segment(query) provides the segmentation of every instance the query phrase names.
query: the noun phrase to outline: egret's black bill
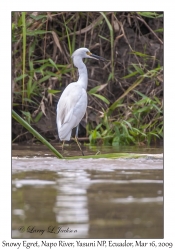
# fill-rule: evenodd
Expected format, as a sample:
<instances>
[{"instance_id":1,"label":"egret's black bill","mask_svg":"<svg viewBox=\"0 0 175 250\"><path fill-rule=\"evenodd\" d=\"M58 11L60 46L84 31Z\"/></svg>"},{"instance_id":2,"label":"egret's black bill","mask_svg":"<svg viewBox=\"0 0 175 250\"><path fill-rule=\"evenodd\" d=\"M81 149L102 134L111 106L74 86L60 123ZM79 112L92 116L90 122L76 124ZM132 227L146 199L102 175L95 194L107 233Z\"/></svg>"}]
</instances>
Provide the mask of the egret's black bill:
<instances>
[{"instance_id":1,"label":"egret's black bill","mask_svg":"<svg viewBox=\"0 0 175 250\"><path fill-rule=\"evenodd\" d=\"M106 59L102 57L98 56L94 54L91 54L90 56L98 60L106 61Z\"/></svg>"}]
</instances>

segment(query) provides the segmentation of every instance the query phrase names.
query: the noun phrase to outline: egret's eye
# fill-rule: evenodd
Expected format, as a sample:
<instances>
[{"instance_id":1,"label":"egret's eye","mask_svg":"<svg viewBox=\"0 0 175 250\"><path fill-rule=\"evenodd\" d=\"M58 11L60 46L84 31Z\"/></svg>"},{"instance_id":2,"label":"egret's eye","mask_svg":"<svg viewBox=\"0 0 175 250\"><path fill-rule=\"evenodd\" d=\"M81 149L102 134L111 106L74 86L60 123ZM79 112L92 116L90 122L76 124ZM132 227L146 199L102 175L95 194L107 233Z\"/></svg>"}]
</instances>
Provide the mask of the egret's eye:
<instances>
[{"instance_id":1,"label":"egret's eye","mask_svg":"<svg viewBox=\"0 0 175 250\"><path fill-rule=\"evenodd\" d=\"M90 56L92 54L88 51L85 53Z\"/></svg>"}]
</instances>

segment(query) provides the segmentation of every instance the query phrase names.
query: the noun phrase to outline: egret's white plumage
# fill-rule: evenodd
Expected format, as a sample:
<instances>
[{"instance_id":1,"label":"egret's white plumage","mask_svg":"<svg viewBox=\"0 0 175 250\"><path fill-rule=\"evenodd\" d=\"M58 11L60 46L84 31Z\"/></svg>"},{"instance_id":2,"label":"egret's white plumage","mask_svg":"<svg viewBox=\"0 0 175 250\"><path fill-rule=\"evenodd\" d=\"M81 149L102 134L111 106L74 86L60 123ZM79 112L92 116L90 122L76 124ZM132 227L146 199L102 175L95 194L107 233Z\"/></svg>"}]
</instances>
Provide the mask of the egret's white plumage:
<instances>
[{"instance_id":1,"label":"egret's white plumage","mask_svg":"<svg viewBox=\"0 0 175 250\"><path fill-rule=\"evenodd\" d=\"M79 77L77 82L70 83L65 89L62 94L58 102L57 107L57 119L56 117L57 122L58 134L61 141L65 141L65 140L69 141L71 137L71 133L73 128L78 126L86 111L87 105L87 95L86 91L88 82L88 78L87 69L85 65L82 60L84 58L91 58L99 60L105 60L101 57L97 56L93 54L86 48L80 48L75 51L72 55L73 62L76 68L77 67L78 69Z\"/></svg>"}]
</instances>

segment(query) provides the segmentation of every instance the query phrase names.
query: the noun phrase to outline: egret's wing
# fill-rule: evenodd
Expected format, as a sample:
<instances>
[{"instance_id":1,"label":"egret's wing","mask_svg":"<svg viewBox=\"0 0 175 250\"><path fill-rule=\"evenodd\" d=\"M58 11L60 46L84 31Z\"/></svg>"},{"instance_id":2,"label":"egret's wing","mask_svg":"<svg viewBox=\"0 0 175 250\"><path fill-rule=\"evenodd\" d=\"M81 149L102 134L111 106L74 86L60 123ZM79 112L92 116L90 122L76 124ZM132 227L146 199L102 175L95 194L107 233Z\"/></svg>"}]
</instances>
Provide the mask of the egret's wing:
<instances>
[{"instance_id":1,"label":"egret's wing","mask_svg":"<svg viewBox=\"0 0 175 250\"><path fill-rule=\"evenodd\" d=\"M70 140L71 134L72 129L77 126L83 117L85 113L87 105L87 94L85 90L77 83L73 83L69 85L68 85L61 96L57 106L57 124L59 136L61 140Z\"/></svg>"}]
</instances>

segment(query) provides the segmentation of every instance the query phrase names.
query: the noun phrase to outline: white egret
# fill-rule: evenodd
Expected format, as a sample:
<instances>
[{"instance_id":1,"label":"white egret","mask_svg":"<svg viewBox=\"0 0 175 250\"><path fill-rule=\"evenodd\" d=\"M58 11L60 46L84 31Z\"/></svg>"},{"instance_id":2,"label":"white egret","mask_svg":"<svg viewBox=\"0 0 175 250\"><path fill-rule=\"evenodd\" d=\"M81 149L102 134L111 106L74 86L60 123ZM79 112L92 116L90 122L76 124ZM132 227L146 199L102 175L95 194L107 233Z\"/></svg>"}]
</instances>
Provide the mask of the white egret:
<instances>
[{"instance_id":1,"label":"white egret","mask_svg":"<svg viewBox=\"0 0 175 250\"><path fill-rule=\"evenodd\" d=\"M87 105L87 95L86 91L88 82L88 78L87 69L82 59L85 58L90 58L98 60L106 60L99 56L93 54L86 48L80 48L75 51L72 55L74 66L78 68L79 77L77 82L70 83L65 89L62 94L58 102L57 107L57 116L56 121L57 123L58 135L61 141L63 141L62 150L64 145L64 141L69 141L71 137L72 129L77 127L75 137L75 139L83 155L84 155L82 150L78 142L78 126L86 111Z\"/></svg>"}]
</instances>

